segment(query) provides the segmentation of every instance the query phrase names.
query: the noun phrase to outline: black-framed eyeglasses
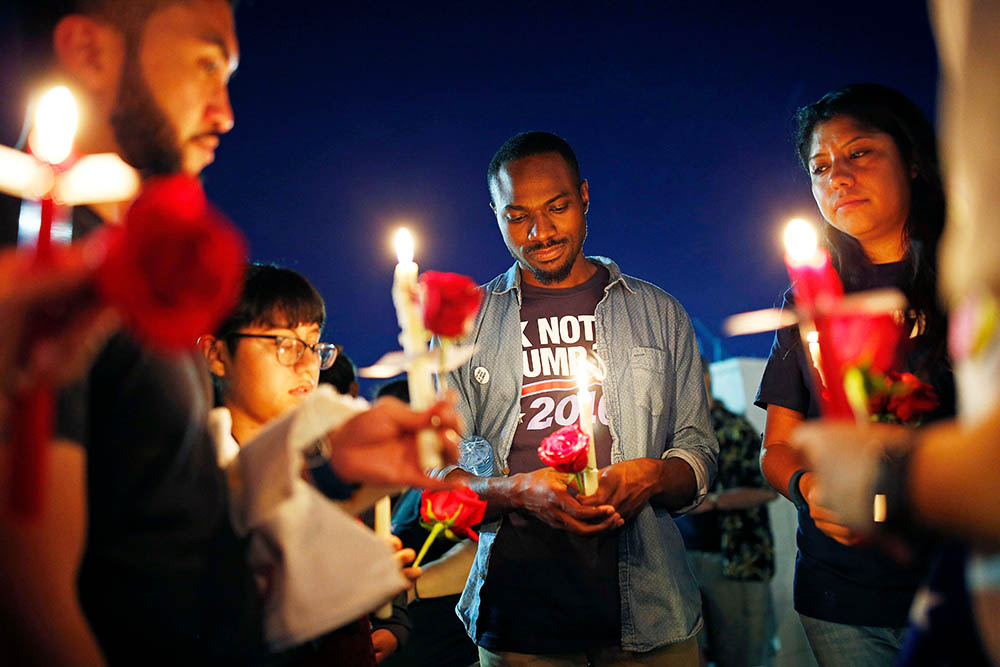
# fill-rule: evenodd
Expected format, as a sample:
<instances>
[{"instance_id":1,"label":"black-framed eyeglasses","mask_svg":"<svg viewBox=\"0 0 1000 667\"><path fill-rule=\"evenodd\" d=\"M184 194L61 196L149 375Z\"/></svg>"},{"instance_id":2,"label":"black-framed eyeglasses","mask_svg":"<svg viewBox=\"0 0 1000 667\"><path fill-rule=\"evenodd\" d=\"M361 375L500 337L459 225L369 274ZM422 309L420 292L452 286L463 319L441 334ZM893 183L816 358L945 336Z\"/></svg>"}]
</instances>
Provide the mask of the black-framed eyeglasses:
<instances>
[{"instance_id":1,"label":"black-framed eyeglasses","mask_svg":"<svg viewBox=\"0 0 1000 667\"><path fill-rule=\"evenodd\" d=\"M229 335L235 338L251 338L270 339L275 342L276 356L279 363L286 366L293 366L301 360L307 348L312 351L319 362L320 370L326 370L332 366L339 352L340 346L330 343L319 342L315 344L309 344L294 336L270 334L257 334L236 332Z\"/></svg>"}]
</instances>

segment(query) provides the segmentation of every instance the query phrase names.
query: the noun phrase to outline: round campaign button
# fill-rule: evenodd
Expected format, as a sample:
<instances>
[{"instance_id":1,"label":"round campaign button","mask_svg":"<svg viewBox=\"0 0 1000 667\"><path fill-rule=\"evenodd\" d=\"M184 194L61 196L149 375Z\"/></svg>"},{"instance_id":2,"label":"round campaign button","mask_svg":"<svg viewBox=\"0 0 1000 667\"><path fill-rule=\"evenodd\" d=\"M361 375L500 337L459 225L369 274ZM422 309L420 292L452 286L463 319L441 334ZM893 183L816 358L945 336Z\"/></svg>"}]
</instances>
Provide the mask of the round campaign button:
<instances>
[{"instance_id":1,"label":"round campaign button","mask_svg":"<svg viewBox=\"0 0 1000 667\"><path fill-rule=\"evenodd\" d=\"M484 367L480 366L475 368L473 376L476 382L482 385L484 385L488 383L490 379L490 375L488 370Z\"/></svg>"}]
</instances>

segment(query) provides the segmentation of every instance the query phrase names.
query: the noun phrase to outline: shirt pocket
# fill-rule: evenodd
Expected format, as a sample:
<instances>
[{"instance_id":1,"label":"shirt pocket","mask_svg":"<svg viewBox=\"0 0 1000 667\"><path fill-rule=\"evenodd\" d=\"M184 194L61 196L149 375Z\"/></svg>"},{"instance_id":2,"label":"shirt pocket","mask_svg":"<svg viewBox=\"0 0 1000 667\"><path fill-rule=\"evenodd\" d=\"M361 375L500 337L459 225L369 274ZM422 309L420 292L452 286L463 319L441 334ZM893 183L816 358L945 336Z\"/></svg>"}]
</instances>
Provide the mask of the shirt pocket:
<instances>
[{"instance_id":1,"label":"shirt pocket","mask_svg":"<svg viewBox=\"0 0 1000 667\"><path fill-rule=\"evenodd\" d=\"M666 383L666 368L667 356L664 351L654 348L637 346L632 348L630 358L630 365L634 400L638 406L647 410L653 415L662 415L665 406L664 391Z\"/></svg>"}]
</instances>

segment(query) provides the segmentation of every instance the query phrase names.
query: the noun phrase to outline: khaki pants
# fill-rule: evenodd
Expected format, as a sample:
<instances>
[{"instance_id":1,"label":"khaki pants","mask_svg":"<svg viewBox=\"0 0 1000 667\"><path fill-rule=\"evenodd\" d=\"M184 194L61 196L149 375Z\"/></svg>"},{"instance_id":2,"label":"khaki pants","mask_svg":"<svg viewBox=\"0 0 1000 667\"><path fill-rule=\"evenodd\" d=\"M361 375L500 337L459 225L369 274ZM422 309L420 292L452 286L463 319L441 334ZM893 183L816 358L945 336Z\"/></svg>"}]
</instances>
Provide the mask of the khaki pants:
<instances>
[{"instance_id":1,"label":"khaki pants","mask_svg":"<svg viewBox=\"0 0 1000 667\"><path fill-rule=\"evenodd\" d=\"M645 666L660 667L699 667L699 649L695 637L684 641L664 646L648 652L638 652L624 651L618 647L613 647L563 654L537 655L508 652L495 653L479 646L480 663L481 667L585 667L590 664L599 667L610 666L633 667Z\"/></svg>"}]
</instances>

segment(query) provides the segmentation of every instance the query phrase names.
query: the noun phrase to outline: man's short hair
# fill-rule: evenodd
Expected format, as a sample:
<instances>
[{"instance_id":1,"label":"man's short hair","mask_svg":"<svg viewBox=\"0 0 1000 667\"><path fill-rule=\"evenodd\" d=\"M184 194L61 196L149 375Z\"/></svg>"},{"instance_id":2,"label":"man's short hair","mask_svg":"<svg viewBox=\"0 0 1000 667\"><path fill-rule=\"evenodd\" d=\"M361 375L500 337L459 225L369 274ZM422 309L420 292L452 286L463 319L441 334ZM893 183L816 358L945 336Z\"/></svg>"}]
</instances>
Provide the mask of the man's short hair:
<instances>
[{"instance_id":1,"label":"man's short hair","mask_svg":"<svg viewBox=\"0 0 1000 667\"><path fill-rule=\"evenodd\" d=\"M580 169L576 155L566 140L552 133L540 131L521 132L507 140L495 153L489 165L487 175L487 187L492 191L492 185L497 176L499 171L505 164L530 156L547 153L558 153L565 161L576 183L582 183Z\"/></svg>"},{"instance_id":2,"label":"man's short hair","mask_svg":"<svg viewBox=\"0 0 1000 667\"><path fill-rule=\"evenodd\" d=\"M216 338L225 340L231 352L235 349L235 339L230 335L248 326L295 328L303 324L317 323L321 329L325 323L325 307L322 297L316 289L304 276L290 269L268 264L251 264L248 268L240 298L234 310L217 329Z\"/></svg>"}]
</instances>

